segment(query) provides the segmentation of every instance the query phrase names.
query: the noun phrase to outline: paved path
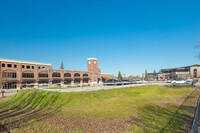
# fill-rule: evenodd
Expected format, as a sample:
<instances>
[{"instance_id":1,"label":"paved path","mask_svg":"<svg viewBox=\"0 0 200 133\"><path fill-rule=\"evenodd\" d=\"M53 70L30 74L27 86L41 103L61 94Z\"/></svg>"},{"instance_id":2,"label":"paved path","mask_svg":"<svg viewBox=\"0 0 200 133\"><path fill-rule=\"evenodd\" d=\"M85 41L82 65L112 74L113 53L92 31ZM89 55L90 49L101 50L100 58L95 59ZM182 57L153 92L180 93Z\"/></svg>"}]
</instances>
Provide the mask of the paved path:
<instances>
[{"instance_id":1,"label":"paved path","mask_svg":"<svg viewBox=\"0 0 200 133\"><path fill-rule=\"evenodd\" d=\"M106 90L111 89L115 89L129 87L140 86L155 85L166 85L169 83L149 83L147 84L138 84L128 85L112 86L102 86L104 85L98 86L82 87L73 88L59 89L48 89L41 88L39 89L47 91L60 92L74 92L89 91L95 91L104 89ZM6 90L5 94L4 92L4 97L8 97L17 93L17 92L16 88L15 90ZM2 95L0 91L0 98L2 98Z\"/></svg>"},{"instance_id":2,"label":"paved path","mask_svg":"<svg viewBox=\"0 0 200 133\"><path fill-rule=\"evenodd\" d=\"M8 92L4 93L4 97L8 97L17 93L17 91L15 92ZM2 98L2 93L0 91L0 98Z\"/></svg>"},{"instance_id":3,"label":"paved path","mask_svg":"<svg viewBox=\"0 0 200 133\"><path fill-rule=\"evenodd\" d=\"M150 83L148 84L137 84L129 85L113 86L103 86L102 84L102 86L86 87L71 88L63 89L44 89L40 88L43 90L49 91L60 92L74 92L89 91L95 91L105 89L105 90L110 89L124 88L127 87L141 86L154 85L166 85L169 83Z\"/></svg>"}]
</instances>

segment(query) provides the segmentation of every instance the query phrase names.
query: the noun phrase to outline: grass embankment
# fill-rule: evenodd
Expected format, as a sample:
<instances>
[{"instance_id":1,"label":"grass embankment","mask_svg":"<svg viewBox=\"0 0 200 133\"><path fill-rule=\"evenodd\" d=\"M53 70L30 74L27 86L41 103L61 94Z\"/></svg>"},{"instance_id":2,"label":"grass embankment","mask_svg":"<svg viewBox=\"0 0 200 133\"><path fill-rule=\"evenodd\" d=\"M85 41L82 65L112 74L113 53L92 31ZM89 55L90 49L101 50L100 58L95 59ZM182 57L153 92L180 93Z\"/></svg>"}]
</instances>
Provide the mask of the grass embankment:
<instances>
[{"instance_id":1,"label":"grass embankment","mask_svg":"<svg viewBox=\"0 0 200 133\"><path fill-rule=\"evenodd\" d=\"M139 87L135 87L118 89L108 90L102 90L90 92L66 93L52 92L48 92L40 90L27 90L18 92L17 94L0 101L0 121L2 131L8 130L11 132L65 132L69 131L97 132L109 131L118 132L185 132L188 128L188 121L192 119L190 113L194 111L195 101L197 91L195 91L191 97L178 109L179 107L190 93L195 89L190 86L176 86L172 87L150 86L141 86Z\"/></svg>"}]
</instances>

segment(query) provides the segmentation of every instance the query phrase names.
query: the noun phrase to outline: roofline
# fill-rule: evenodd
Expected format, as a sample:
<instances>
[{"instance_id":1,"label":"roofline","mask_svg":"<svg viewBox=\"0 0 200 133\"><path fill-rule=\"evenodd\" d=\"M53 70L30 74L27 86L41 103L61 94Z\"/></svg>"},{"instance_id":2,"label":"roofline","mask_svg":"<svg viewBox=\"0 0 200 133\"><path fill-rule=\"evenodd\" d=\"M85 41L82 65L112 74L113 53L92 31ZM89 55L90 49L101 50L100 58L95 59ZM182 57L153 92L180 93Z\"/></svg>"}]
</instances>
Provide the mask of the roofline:
<instances>
[{"instance_id":1,"label":"roofline","mask_svg":"<svg viewBox=\"0 0 200 133\"><path fill-rule=\"evenodd\" d=\"M111 73L110 73L102 73L100 74L111 75Z\"/></svg>"},{"instance_id":2,"label":"roofline","mask_svg":"<svg viewBox=\"0 0 200 133\"><path fill-rule=\"evenodd\" d=\"M86 60L97 60L97 58L95 58L91 57L93 58L89 58Z\"/></svg>"},{"instance_id":3,"label":"roofline","mask_svg":"<svg viewBox=\"0 0 200 133\"><path fill-rule=\"evenodd\" d=\"M181 67L172 68L162 69L160 70L165 70L176 69L189 67L195 66L197 66L195 65L200 66L199 64L195 64L193 65Z\"/></svg>"},{"instance_id":4,"label":"roofline","mask_svg":"<svg viewBox=\"0 0 200 133\"><path fill-rule=\"evenodd\" d=\"M61 69L52 69L53 72L53 70L57 70L61 71L59 70L63 71L67 71L78 72L89 72L90 74L90 71L85 71L77 70L73 70Z\"/></svg>"},{"instance_id":5,"label":"roofline","mask_svg":"<svg viewBox=\"0 0 200 133\"><path fill-rule=\"evenodd\" d=\"M0 63L1 61L4 62L9 62L16 63L20 63L24 64L22 63L28 64L32 64L43 65L47 65L51 66L51 64L49 63L42 63L38 62L24 61L20 60L6 59L0 58Z\"/></svg>"}]
</instances>

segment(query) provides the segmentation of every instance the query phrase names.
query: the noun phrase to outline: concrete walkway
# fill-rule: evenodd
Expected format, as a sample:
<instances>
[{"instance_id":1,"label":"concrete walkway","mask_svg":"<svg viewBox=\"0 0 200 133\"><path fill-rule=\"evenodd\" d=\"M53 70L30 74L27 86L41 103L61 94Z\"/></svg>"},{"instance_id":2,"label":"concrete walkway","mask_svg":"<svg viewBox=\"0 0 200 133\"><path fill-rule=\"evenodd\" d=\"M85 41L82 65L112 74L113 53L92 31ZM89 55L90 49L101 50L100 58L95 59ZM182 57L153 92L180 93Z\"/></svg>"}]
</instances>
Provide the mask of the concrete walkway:
<instances>
[{"instance_id":1,"label":"concrete walkway","mask_svg":"<svg viewBox=\"0 0 200 133\"><path fill-rule=\"evenodd\" d=\"M13 95L17 93L17 91L13 92L8 92L4 93L4 97L8 97ZM2 98L2 93L0 91L0 98Z\"/></svg>"},{"instance_id":2,"label":"concrete walkway","mask_svg":"<svg viewBox=\"0 0 200 133\"><path fill-rule=\"evenodd\" d=\"M101 85L97 86L83 87L72 88L60 89L50 89L38 88L45 91L59 92L63 93L61 92L75 92L90 91L95 91L105 89L103 90L114 89L129 87L141 86L154 85L167 85L170 83L149 83L147 84L136 84L128 85L112 86L107 86ZM21 91L19 90L13 89L11 90L5 90L4 97L8 97L13 95L17 93L17 91ZM0 91L0 98L2 98L2 94Z\"/></svg>"},{"instance_id":3,"label":"concrete walkway","mask_svg":"<svg viewBox=\"0 0 200 133\"><path fill-rule=\"evenodd\" d=\"M141 86L154 85L167 85L170 83L149 83L147 84L138 84L128 85L112 86L102 86L104 85L89 87L80 87L74 88L58 89L47 89L39 88L46 91L61 92L74 92L89 91L95 91L105 89L103 90L114 89L129 87Z\"/></svg>"}]
</instances>

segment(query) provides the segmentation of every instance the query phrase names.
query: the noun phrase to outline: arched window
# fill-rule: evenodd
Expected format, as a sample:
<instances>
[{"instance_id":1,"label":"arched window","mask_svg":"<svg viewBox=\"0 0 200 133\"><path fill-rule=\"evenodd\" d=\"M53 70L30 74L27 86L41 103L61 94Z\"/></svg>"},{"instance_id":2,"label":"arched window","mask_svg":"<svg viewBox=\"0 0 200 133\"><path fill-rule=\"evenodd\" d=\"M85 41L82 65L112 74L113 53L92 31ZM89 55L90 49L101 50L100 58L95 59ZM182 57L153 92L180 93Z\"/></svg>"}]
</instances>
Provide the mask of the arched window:
<instances>
[{"instance_id":1,"label":"arched window","mask_svg":"<svg viewBox=\"0 0 200 133\"><path fill-rule=\"evenodd\" d=\"M55 71L52 75L52 77L61 77L60 73L56 72Z\"/></svg>"},{"instance_id":2,"label":"arched window","mask_svg":"<svg viewBox=\"0 0 200 133\"><path fill-rule=\"evenodd\" d=\"M71 77L71 74L70 73L66 73L65 72L64 77Z\"/></svg>"},{"instance_id":3,"label":"arched window","mask_svg":"<svg viewBox=\"0 0 200 133\"><path fill-rule=\"evenodd\" d=\"M6 70L2 72L2 78L17 78L17 74L16 71L12 70Z\"/></svg>"},{"instance_id":4,"label":"arched window","mask_svg":"<svg viewBox=\"0 0 200 133\"><path fill-rule=\"evenodd\" d=\"M83 74L83 77L88 77L88 74Z\"/></svg>"},{"instance_id":5,"label":"arched window","mask_svg":"<svg viewBox=\"0 0 200 133\"><path fill-rule=\"evenodd\" d=\"M193 77L196 78L197 78L197 69L194 69L193 72Z\"/></svg>"},{"instance_id":6,"label":"arched window","mask_svg":"<svg viewBox=\"0 0 200 133\"><path fill-rule=\"evenodd\" d=\"M40 72L39 75L39 77L44 78L44 77L48 78L48 73L46 73Z\"/></svg>"},{"instance_id":7,"label":"arched window","mask_svg":"<svg viewBox=\"0 0 200 133\"><path fill-rule=\"evenodd\" d=\"M34 78L34 73L31 71L26 71L22 73L22 78Z\"/></svg>"},{"instance_id":8,"label":"arched window","mask_svg":"<svg viewBox=\"0 0 200 133\"><path fill-rule=\"evenodd\" d=\"M74 76L75 77L80 77L80 74L79 73L75 73Z\"/></svg>"}]
</instances>

